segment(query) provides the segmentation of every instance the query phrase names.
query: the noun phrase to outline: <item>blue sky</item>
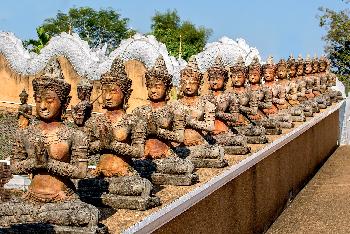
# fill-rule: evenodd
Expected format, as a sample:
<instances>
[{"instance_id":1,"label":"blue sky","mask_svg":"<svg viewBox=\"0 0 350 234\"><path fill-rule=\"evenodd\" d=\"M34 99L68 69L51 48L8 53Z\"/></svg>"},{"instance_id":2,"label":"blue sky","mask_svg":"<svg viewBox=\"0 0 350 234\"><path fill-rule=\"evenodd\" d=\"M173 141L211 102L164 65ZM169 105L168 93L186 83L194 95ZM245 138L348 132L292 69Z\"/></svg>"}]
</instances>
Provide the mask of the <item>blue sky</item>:
<instances>
[{"instance_id":1,"label":"blue sky","mask_svg":"<svg viewBox=\"0 0 350 234\"><path fill-rule=\"evenodd\" d=\"M189 20L199 26L204 26L212 29L213 33L209 40L210 42L218 40L221 36L227 36L234 39L238 37L244 38L249 45L257 47L264 59L271 53L275 58L286 57L292 52L295 56L300 53L305 54L323 53L324 43L321 38L326 32L318 26L317 14L320 14L318 7L323 6L338 10L349 6L340 0L221 0L212 1L208 0L138 0L21 0L2 0L0 11L0 30L14 32L16 36L22 39L36 38L35 28L41 24L46 18L55 16L59 10L65 13L71 7L89 6L95 9L111 7L119 11L122 16L130 19L129 26L145 34L150 30L151 18L157 10L163 12L169 9L176 9L182 20Z\"/></svg>"}]
</instances>

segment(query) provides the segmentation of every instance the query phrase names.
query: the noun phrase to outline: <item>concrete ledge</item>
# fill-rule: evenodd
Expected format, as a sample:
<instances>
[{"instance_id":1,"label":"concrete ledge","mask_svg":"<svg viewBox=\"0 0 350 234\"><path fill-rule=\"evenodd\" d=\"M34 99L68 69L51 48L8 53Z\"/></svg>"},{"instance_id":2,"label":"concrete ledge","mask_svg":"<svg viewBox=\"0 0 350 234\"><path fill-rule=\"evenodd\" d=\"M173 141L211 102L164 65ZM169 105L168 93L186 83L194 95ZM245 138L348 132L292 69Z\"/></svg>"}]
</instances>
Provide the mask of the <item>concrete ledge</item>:
<instances>
[{"instance_id":1,"label":"concrete ledge","mask_svg":"<svg viewBox=\"0 0 350 234\"><path fill-rule=\"evenodd\" d=\"M339 124L339 109L342 103L338 103L292 131L268 145L263 149L225 171L201 186L188 193L127 229L124 233L209 233L260 233L265 231L279 215L284 208L314 174L319 167L338 146Z\"/></svg>"}]
</instances>

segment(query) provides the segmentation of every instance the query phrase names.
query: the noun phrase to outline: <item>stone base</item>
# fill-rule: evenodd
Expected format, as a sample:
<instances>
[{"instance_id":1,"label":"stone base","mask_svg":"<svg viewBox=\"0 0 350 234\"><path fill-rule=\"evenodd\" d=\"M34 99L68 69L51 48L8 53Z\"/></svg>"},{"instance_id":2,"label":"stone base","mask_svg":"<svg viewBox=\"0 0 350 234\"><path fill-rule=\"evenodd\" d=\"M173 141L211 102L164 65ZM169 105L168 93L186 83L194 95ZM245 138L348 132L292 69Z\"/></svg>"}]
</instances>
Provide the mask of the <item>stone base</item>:
<instances>
[{"instance_id":1,"label":"stone base","mask_svg":"<svg viewBox=\"0 0 350 234\"><path fill-rule=\"evenodd\" d=\"M189 156L189 159L193 164L195 167L196 168L222 168L227 166L228 164L228 162L224 159L223 158L221 159L201 158L190 158Z\"/></svg>"},{"instance_id":2,"label":"stone base","mask_svg":"<svg viewBox=\"0 0 350 234\"><path fill-rule=\"evenodd\" d=\"M268 143L268 138L264 135L260 136L246 136L247 140L247 143L250 144L263 144Z\"/></svg>"},{"instance_id":3,"label":"stone base","mask_svg":"<svg viewBox=\"0 0 350 234\"><path fill-rule=\"evenodd\" d=\"M291 116L293 122L305 122L306 120L305 116L303 115L301 116Z\"/></svg>"},{"instance_id":4,"label":"stone base","mask_svg":"<svg viewBox=\"0 0 350 234\"><path fill-rule=\"evenodd\" d=\"M266 133L264 134L269 135L278 135L282 134L282 129L280 128L274 128L272 129L266 128Z\"/></svg>"},{"instance_id":5,"label":"stone base","mask_svg":"<svg viewBox=\"0 0 350 234\"><path fill-rule=\"evenodd\" d=\"M109 194L103 194L101 197L102 202L106 205L111 207L115 209L126 209L141 210L146 210L160 205L161 203L159 198L158 197L154 197L146 196L148 197L134 196L124 196Z\"/></svg>"},{"instance_id":6,"label":"stone base","mask_svg":"<svg viewBox=\"0 0 350 234\"><path fill-rule=\"evenodd\" d=\"M327 104L323 103L318 103L318 108L321 109L326 109L327 108Z\"/></svg>"},{"instance_id":7,"label":"stone base","mask_svg":"<svg viewBox=\"0 0 350 234\"><path fill-rule=\"evenodd\" d=\"M223 146L225 154L234 155L245 155L249 153L250 153L251 150L250 147L246 146Z\"/></svg>"},{"instance_id":8,"label":"stone base","mask_svg":"<svg viewBox=\"0 0 350 234\"><path fill-rule=\"evenodd\" d=\"M61 226L48 224L38 223L34 223L32 224L23 224L13 225L10 227L1 227L0 225L0 234L20 234L18 233L25 234L55 234L59 233L64 234L68 233L71 234L103 234L108 233L108 228L101 224L101 226L92 228L86 227L79 227Z\"/></svg>"},{"instance_id":9,"label":"stone base","mask_svg":"<svg viewBox=\"0 0 350 234\"><path fill-rule=\"evenodd\" d=\"M185 186L189 186L198 182L200 180L199 179L198 175L194 173L190 174L185 174L181 175L171 174L153 173L151 176L151 181L153 184L160 185L168 185Z\"/></svg>"},{"instance_id":10,"label":"stone base","mask_svg":"<svg viewBox=\"0 0 350 234\"><path fill-rule=\"evenodd\" d=\"M305 118L306 117L313 117L313 112L306 112L304 111Z\"/></svg>"},{"instance_id":11,"label":"stone base","mask_svg":"<svg viewBox=\"0 0 350 234\"><path fill-rule=\"evenodd\" d=\"M290 129L294 127L294 123L288 122L279 122L280 127L284 129Z\"/></svg>"}]
</instances>

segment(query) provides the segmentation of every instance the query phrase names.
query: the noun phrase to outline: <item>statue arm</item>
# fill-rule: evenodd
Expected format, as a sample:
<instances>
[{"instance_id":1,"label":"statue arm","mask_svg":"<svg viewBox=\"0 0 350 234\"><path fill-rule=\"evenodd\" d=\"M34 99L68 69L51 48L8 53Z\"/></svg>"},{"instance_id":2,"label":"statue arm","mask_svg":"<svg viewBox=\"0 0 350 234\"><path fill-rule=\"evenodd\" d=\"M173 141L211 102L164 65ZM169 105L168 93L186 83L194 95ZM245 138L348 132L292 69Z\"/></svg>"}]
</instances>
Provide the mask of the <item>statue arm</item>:
<instances>
[{"instance_id":1,"label":"statue arm","mask_svg":"<svg viewBox=\"0 0 350 234\"><path fill-rule=\"evenodd\" d=\"M35 168L36 170L36 159L33 157L28 157L28 155L25 149L21 136L23 132L19 130L16 134L15 141L12 149L11 162L11 170L13 174L26 174L31 173Z\"/></svg>"},{"instance_id":2,"label":"statue arm","mask_svg":"<svg viewBox=\"0 0 350 234\"><path fill-rule=\"evenodd\" d=\"M73 134L73 138L71 152L71 159L69 163L60 161L50 158L48 159L47 166L48 171L58 175L65 176L71 178L75 178L80 179L86 177L87 171L88 161L87 157L88 151L88 138L83 132L79 131Z\"/></svg>"},{"instance_id":3,"label":"statue arm","mask_svg":"<svg viewBox=\"0 0 350 234\"><path fill-rule=\"evenodd\" d=\"M174 111L174 125L173 131L168 130L163 128L158 128L157 131L157 136L172 141L180 143L183 142L184 138L185 121L184 114L182 111Z\"/></svg>"},{"instance_id":4,"label":"statue arm","mask_svg":"<svg viewBox=\"0 0 350 234\"><path fill-rule=\"evenodd\" d=\"M215 105L209 102L206 102L204 109L205 113L204 114L204 119L203 121L197 120L188 116L187 117L187 124L191 127L198 130L202 130L210 132L214 130L215 111Z\"/></svg>"}]
</instances>

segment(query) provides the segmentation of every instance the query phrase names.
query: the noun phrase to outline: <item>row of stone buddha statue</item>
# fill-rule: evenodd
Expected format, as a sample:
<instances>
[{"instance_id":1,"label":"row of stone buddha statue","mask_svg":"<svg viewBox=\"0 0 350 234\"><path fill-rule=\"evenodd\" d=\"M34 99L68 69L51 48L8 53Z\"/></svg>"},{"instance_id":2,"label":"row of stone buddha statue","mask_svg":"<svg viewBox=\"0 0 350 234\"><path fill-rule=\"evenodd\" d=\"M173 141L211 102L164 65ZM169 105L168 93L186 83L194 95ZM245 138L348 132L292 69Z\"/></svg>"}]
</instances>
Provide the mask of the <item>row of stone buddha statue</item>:
<instances>
[{"instance_id":1,"label":"row of stone buddha statue","mask_svg":"<svg viewBox=\"0 0 350 234\"><path fill-rule=\"evenodd\" d=\"M209 88L206 93L202 88L205 78L193 57L189 60L188 64L181 72L178 100L169 100L169 93L172 88L172 77L168 72L163 58L159 56L153 68L145 73L149 104L135 109L130 114L126 113L127 103L132 91L131 86L132 82L126 73L123 61L117 57L113 62L109 71L101 76L102 97L105 110L104 114L92 115L92 103L90 98L93 87L89 81L83 78L77 88L79 103L72 107L73 124L62 119L69 104L71 87L64 79L56 60L52 61L42 76L34 79L32 83L37 117L31 119L31 108L26 102L28 96L24 92L20 95L22 104L18 115L20 125L11 157L11 171L15 174L32 174L32 180L27 192L21 197L13 197L9 200L0 204L0 229L27 230L31 228L52 228L57 231L79 231L83 230L87 233L103 232L104 228L99 223L99 211L95 206L109 206L113 208L136 209L143 210L160 205L160 199L153 194L153 185L165 185L188 186L201 180L195 172L195 168L221 168L228 165L223 155L241 155L250 153L251 149L247 144L264 144L268 142L266 135L280 135L283 128L292 128L296 122L302 122L316 113L342 98L341 94L330 87L335 85L336 77L329 70L329 63L324 57L304 60L300 57L296 60L291 57L286 61L282 59L275 65L271 57L262 66L257 58L253 59L252 63L246 66L241 56L233 66L224 66L221 57L217 56L214 64L205 72ZM87 168L90 158L97 155L99 159L95 170L89 172Z\"/></svg>"}]
</instances>

